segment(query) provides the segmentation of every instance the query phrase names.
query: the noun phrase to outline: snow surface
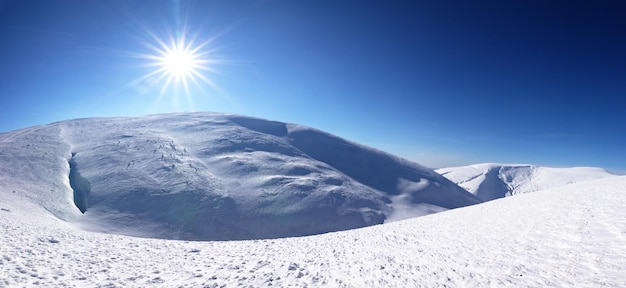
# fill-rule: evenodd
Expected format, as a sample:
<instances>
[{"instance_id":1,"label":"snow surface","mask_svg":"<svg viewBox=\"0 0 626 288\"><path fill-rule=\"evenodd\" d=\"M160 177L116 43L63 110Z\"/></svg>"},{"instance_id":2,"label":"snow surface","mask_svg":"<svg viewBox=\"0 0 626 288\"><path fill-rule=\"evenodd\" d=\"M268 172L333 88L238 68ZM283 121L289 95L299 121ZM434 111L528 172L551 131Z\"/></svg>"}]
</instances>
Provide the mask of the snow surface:
<instances>
[{"instance_id":1,"label":"snow surface","mask_svg":"<svg viewBox=\"0 0 626 288\"><path fill-rule=\"evenodd\" d=\"M237 241L183 241L143 238L83 231L42 211L39 200L17 192L14 197L1 197L0 210L0 287L244 287L586 287L626 287L626 177L612 177L511 197L422 217L359 229L295 238Z\"/></svg>"},{"instance_id":2,"label":"snow surface","mask_svg":"<svg viewBox=\"0 0 626 288\"><path fill-rule=\"evenodd\" d=\"M435 172L405 160L307 127L233 115L197 113L160 115L135 118L103 118L66 121L0 134L0 287L320 287L626 287L626 176L587 181L469 206L481 200ZM368 226L364 228L300 237L230 241L188 241L168 239L248 239L303 235ZM375 224L450 209L437 214L380 225ZM509 183L524 183L518 174ZM578 180L588 176L589 171L582 171Z\"/></svg>"},{"instance_id":3,"label":"snow surface","mask_svg":"<svg viewBox=\"0 0 626 288\"><path fill-rule=\"evenodd\" d=\"M71 120L0 134L0 199L9 203L25 202L32 203L31 212L42 217L53 217L84 230L153 238L195 240L236 240L274 238L309 235L368 226L480 203L480 199L430 169L383 152L357 144L312 128L243 116L208 113L181 113L128 118L96 118Z\"/></svg>"},{"instance_id":4,"label":"snow surface","mask_svg":"<svg viewBox=\"0 0 626 288\"><path fill-rule=\"evenodd\" d=\"M474 194L486 201L513 195L532 192L566 185L578 182L617 176L608 172L602 168L588 167L554 168L531 165L507 164L485 163L458 167L442 168L435 171Z\"/></svg>"}]
</instances>

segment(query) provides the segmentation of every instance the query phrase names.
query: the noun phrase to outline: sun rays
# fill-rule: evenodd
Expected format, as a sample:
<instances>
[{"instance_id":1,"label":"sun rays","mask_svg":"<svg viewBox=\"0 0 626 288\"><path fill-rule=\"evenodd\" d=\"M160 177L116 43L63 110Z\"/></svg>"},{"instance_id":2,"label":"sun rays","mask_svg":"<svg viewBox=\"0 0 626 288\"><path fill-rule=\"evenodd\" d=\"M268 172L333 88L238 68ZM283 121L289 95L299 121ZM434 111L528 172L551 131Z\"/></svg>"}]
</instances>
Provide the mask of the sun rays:
<instances>
[{"instance_id":1,"label":"sun rays","mask_svg":"<svg viewBox=\"0 0 626 288\"><path fill-rule=\"evenodd\" d=\"M145 66L150 68L149 72L140 78L136 82L147 83L148 87L160 89L157 99L157 105L165 95L171 95L173 103L179 103L182 92L189 107L194 110L192 91L193 86L204 94L206 88L219 92L219 86L206 75L217 72L216 66L223 62L215 55L216 49L214 43L217 37L212 37L204 41L197 41L196 37L190 38L187 32L183 31L169 36L165 40L152 32L148 32L151 41L142 43L150 52L135 54L135 56L146 61Z\"/></svg>"}]
</instances>

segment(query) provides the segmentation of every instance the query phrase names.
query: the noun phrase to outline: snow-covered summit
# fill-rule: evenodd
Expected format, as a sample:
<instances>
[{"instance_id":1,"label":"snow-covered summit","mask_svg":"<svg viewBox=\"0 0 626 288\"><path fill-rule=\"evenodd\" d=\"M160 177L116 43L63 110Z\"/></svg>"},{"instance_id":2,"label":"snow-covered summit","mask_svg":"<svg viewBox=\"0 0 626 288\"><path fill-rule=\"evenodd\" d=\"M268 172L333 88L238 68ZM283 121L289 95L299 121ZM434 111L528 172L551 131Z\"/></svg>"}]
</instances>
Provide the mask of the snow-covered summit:
<instances>
[{"instance_id":1,"label":"snow-covered summit","mask_svg":"<svg viewBox=\"0 0 626 288\"><path fill-rule=\"evenodd\" d=\"M579 182L616 176L601 168L590 167L554 168L532 165L484 163L466 166L445 168L437 169L436 171L450 180L486 201L513 195L537 191Z\"/></svg>"},{"instance_id":2,"label":"snow-covered summit","mask_svg":"<svg viewBox=\"0 0 626 288\"><path fill-rule=\"evenodd\" d=\"M324 132L303 126L241 116L210 113L181 113L128 118L96 118L71 120L0 134L0 194L5 203L47 217L54 217L88 230L156 238L219 240L271 238L307 235L356 228L476 204L482 201L432 170L389 154L351 142Z\"/></svg>"}]
</instances>

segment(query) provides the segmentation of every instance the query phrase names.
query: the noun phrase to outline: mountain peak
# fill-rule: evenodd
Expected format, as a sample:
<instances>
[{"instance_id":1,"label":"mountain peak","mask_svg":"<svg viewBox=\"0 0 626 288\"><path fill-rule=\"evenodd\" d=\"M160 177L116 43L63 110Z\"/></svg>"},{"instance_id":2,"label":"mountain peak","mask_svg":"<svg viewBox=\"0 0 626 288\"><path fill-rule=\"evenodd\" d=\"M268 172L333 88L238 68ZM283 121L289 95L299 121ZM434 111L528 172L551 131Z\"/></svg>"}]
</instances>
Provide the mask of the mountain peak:
<instances>
[{"instance_id":1,"label":"mountain peak","mask_svg":"<svg viewBox=\"0 0 626 288\"><path fill-rule=\"evenodd\" d=\"M179 113L138 117L77 119L6 133L0 139L1 150L13 152L0 155L7 167L1 168L2 186L12 187L1 191L16 189L58 217L85 229L138 236L176 239L221 240L270 238L308 235L380 224L389 219L396 220L481 203L480 199L430 169L381 151L357 144L319 130L303 126L243 116L212 113Z\"/></svg>"}]
</instances>

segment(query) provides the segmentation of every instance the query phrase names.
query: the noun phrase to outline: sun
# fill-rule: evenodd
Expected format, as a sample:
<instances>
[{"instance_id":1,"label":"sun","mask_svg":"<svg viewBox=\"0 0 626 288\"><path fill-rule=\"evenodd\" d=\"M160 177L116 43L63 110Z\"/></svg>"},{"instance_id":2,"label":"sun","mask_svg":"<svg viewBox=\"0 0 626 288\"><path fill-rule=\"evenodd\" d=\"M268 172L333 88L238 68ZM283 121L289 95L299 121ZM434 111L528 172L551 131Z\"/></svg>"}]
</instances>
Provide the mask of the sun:
<instances>
[{"instance_id":1,"label":"sun","mask_svg":"<svg viewBox=\"0 0 626 288\"><path fill-rule=\"evenodd\" d=\"M193 52L177 49L169 52L165 55L162 64L163 68L167 70L167 72L176 77L185 77L188 75L193 74L198 65L198 56L192 53Z\"/></svg>"},{"instance_id":2,"label":"sun","mask_svg":"<svg viewBox=\"0 0 626 288\"><path fill-rule=\"evenodd\" d=\"M186 83L187 81L202 77L201 70L208 69L206 59L202 58L203 54L198 51L199 47L193 48L191 43L185 43L180 41L174 43L170 46L166 46L159 50L159 55L155 58L156 62L154 64L157 68L158 72L163 75L167 75L167 81L177 83Z\"/></svg>"},{"instance_id":3,"label":"sun","mask_svg":"<svg viewBox=\"0 0 626 288\"><path fill-rule=\"evenodd\" d=\"M210 38L202 42L196 41L196 38L189 38L186 33L179 32L165 40L159 37L153 33L149 33L151 40L144 43L144 46L148 48L149 53L145 53L137 54L138 57L146 60L146 66L150 68L149 72L138 80L143 81L147 81L152 86L160 86L159 99L169 92L176 97L182 89L190 102L191 98L190 85L194 85L202 90L203 86L208 86L214 90L219 91L217 85L209 78L205 75L216 72L216 67L221 61L214 54L215 50L211 46L216 38Z\"/></svg>"}]
</instances>

